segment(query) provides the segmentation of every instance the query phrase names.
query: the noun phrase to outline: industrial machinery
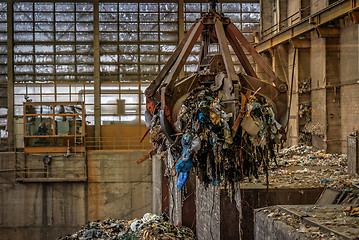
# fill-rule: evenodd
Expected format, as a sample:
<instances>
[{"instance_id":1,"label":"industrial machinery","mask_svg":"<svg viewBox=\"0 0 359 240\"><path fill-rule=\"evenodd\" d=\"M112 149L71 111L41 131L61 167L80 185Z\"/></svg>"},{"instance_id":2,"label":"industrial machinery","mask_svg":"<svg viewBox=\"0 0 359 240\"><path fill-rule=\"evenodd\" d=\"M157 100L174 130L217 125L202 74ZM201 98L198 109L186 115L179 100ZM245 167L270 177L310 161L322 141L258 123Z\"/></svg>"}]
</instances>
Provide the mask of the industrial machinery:
<instances>
[{"instance_id":1,"label":"industrial machinery","mask_svg":"<svg viewBox=\"0 0 359 240\"><path fill-rule=\"evenodd\" d=\"M209 86L213 89L221 91L223 98L227 104L227 112L232 113L231 125L234 135L243 117L241 114L241 98L240 89L245 89L260 95L264 97L273 107L276 121L282 125L282 127L286 126L288 118L287 95L287 84L280 79L251 45L230 19L221 14L216 12L216 1L211 1L209 12L202 15L189 30L157 77L145 91L147 103L146 104L146 124L148 128L153 115L160 111L160 121L163 132L168 140L173 143L175 141L176 131L174 126L181 104L189 94L190 91L202 85ZM178 79L180 73L192 49L197 42L200 36L202 41L197 74L195 73L182 79ZM270 78L266 80L259 79L255 71L252 67L242 47L246 49L258 66L262 68ZM230 44L244 69L246 74L236 72L233 63L228 43ZM219 54L211 56L208 54L210 44L219 44Z\"/></svg>"}]
</instances>

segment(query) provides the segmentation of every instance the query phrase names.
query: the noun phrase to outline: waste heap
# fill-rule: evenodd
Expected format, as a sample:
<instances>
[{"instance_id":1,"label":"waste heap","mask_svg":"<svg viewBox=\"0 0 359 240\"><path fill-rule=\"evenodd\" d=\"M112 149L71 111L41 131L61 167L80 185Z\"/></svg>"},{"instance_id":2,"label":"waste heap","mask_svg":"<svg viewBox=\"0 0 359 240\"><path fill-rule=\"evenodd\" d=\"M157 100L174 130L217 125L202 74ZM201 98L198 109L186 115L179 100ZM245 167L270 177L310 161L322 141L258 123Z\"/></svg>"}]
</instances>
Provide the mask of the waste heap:
<instances>
[{"instance_id":1,"label":"waste heap","mask_svg":"<svg viewBox=\"0 0 359 240\"><path fill-rule=\"evenodd\" d=\"M227 109L229 104L224 99L219 91L212 91L210 87L200 86L190 92L189 96L185 99L180 108L177 119L174 125L178 133L175 143L170 144L162 132L159 113L152 118L150 129L150 139L158 153L162 155L167 168L167 173L173 176L178 174L177 186L180 190L188 177L190 169L194 168L199 179L207 186L211 184L216 185L223 183L233 190L234 183L240 181L246 176L252 175L258 177L257 170L260 165L264 167L268 166L268 160L275 158L274 151L276 145L280 143L281 136L280 132L281 126L275 119L273 108L263 98L243 89L241 91L241 100L239 104L241 123L236 132L233 128L233 116Z\"/></svg>"},{"instance_id":2,"label":"waste heap","mask_svg":"<svg viewBox=\"0 0 359 240\"><path fill-rule=\"evenodd\" d=\"M178 227L171 224L167 221L165 217L160 216L150 213L146 213L142 219L134 219L129 221L123 220L108 219L103 221L90 222L85 225L76 233L63 237L57 239L60 240L100 239L113 240L138 239L144 240L161 239L165 240L176 239L195 239L195 236L191 229L184 227Z\"/></svg>"},{"instance_id":3,"label":"waste heap","mask_svg":"<svg viewBox=\"0 0 359 240\"><path fill-rule=\"evenodd\" d=\"M277 164L271 163L269 171L270 180L269 181L270 184L276 184L276 187L293 185L303 187L324 187L334 189L340 191L352 192L357 192L359 188L359 179L357 175L351 175L348 173L347 156L346 154L335 154L325 153L324 150L318 150L311 146L302 145L300 146L293 146L281 149L277 154L276 160Z\"/></svg>"}]
</instances>

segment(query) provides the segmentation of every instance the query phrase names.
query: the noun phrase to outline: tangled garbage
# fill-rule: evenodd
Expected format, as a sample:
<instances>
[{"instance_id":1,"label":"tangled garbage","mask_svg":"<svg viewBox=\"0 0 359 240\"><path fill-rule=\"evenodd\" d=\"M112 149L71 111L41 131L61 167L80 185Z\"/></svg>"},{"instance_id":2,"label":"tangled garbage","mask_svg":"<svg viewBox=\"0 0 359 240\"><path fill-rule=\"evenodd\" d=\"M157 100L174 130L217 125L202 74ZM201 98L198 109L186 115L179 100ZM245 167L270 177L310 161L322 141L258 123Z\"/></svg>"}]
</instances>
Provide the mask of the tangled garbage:
<instances>
[{"instance_id":1,"label":"tangled garbage","mask_svg":"<svg viewBox=\"0 0 359 240\"><path fill-rule=\"evenodd\" d=\"M269 168L269 184L273 187L302 187L308 188L325 187L341 191L357 191L359 188L359 180L358 176L348 174L347 169L347 158L346 154L334 154L326 153L322 150L318 150L311 146L302 145L284 148L276 152L276 162L271 162ZM252 182L265 182L265 177L259 170L259 180L253 179ZM249 180L244 181L249 183Z\"/></svg>"},{"instance_id":2,"label":"tangled garbage","mask_svg":"<svg viewBox=\"0 0 359 240\"><path fill-rule=\"evenodd\" d=\"M74 240L95 239L118 240L132 239L147 240L161 239L165 240L182 239L189 239L187 240L195 239L195 235L192 230L186 227L178 227L171 224L167 221L165 217L156 215L151 213L147 213L140 219L134 219L129 221L116 219L109 219L102 221L99 220L94 222L90 222L85 225L76 233L63 237L57 239L60 240Z\"/></svg>"},{"instance_id":3,"label":"tangled garbage","mask_svg":"<svg viewBox=\"0 0 359 240\"><path fill-rule=\"evenodd\" d=\"M159 113L153 116L150 128L150 140L158 153L162 153L163 158L167 167L167 174L173 176L178 174L178 189L182 188L187 179L191 169L195 168L196 174L206 187L209 184L218 185L222 183L230 187L236 182L243 180L245 175L258 177L258 166L268 166L269 160L273 159L275 146L280 143L281 136L280 132L281 126L275 119L273 108L267 103L263 97L252 94L243 89L240 93L242 101L238 101L240 110L238 117L242 121L236 132L233 128L233 115L227 110L229 105L222 97L220 91L212 91L210 87L201 86L191 91L188 97L183 101L174 124L178 134L175 142L171 145L161 130Z\"/></svg>"}]
</instances>

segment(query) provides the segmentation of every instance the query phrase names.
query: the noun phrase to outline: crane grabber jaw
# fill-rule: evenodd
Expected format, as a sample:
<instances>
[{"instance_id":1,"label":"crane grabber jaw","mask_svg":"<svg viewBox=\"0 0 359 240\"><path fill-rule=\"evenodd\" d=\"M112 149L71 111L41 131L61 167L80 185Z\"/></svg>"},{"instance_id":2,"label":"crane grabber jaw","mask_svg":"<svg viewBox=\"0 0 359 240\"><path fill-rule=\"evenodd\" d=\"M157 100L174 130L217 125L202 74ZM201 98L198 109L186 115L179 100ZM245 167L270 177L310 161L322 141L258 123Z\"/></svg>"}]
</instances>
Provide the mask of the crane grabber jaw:
<instances>
[{"instance_id":1,"label":"crane grabber jaw","mask_svg":"<svg viewBox=\"0 0 359 240\"><path fill-rule=\"evenodd\" d=\"M146 99L146 124L149 128L154 115L159 115L162 130L168 140L173 143L176 137L176 132L173 126L182 103L193 89L203 85L221 85L217 87L224 93L229 103L227 109L233 115L232 122L234 126L239 119L240 88L244 88L252 92L256 92L266 98L273 107L275 114L275 118L282 126L286 126L288 118L287 95L287 85L282 81L279 78L231 21L227 18L215 11L216 0L210 1L211 7L210 11L202 14L201 18L197 19L194 24L187 33L156 78L145 91ZM197 73L195 73L182 79L177 79L186 62L189 55L200 36L202 40L201 49ZM269 80L265 81L259 79L248 59L243 49L244 47L253 59L269 76ZM235 70L228 44L231 44L233 50L244 69L245 73L237 73ZM213 43L219 45L219 55L209 55L209 45Z\"/></svg>"}]
</instances>

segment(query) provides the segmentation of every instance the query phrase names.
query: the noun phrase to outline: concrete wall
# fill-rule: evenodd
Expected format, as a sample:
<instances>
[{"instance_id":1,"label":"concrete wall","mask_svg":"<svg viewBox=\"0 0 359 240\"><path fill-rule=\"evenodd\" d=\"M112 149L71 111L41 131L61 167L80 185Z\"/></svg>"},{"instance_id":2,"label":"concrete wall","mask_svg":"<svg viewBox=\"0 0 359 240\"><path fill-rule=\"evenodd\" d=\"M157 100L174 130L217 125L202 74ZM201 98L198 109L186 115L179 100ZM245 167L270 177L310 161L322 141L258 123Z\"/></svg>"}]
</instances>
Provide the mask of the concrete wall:
<instances>
[{"instance_id":1,"label":"concrete wall","mask_svg":"<svg viewBox=\"0 0 359 240\"><path fill-rule=\"evenodd\" d=\"M359 41L358 37L359 33L358 24L354 24L348 20L342 24L340 33L340 83L341 87L340 91L341 105L341 128L342 148L342 152L346 153L347 147L346 139L349 134L356 130L359 130L359 82Z\"/></svg>"},{"instance_id":2,"label":"concrete wall","mask_svg":"<svg viewBox=\"0 0 359 240\"><path fill-rule=\"evenodd\" d=\"M311 75L311 91L312 113L312 123L310 127L310 131L312 134L313 146L321 149L325 149L324 142L324 138L326 131L326 89L325 91L326 83L326 73L325 75L326 67L326 38L319 38L315 32L311 32L311 60L310 58L311 65L310 69Z\"/></svg>"},{"instance_id":3,"label":"concrete wall","mask_svg":"<svg viewBox=\"0 0 359 240\"><path fill-rule=\"evenodd\" d=\"M89 207L89 220L108 218L131 218L140 217L147 212L151 212L152 206L152 178L151 161L146 161L139 165L135 162L146 152L136 151L137 152L124 151L112 152L94 151L88 152L88 183L89 197L88 201Z\"/></svg>"},{"instance_id":4,"label":"concrete wall","mask_svg":"<svg viewBox=\"0 0 359 240\"><path fill-rule=\"evenodd\" d=\"M43 182L23 183L15 180L14 168L16 160L14 153L0 153L0 223L1 239L55 239L78 230L87 221L109 218L123 218L130 219L143 216L145 212L151 212L152 192L151 161L147 161L138 166L136 162L145 151L120 151L116 152L102 151L88 152L88 182ZM18 154L19 162L23 154ZM71 161L71 158L65 160Z\"/></svg>"},{"instance_id":5,"label":"concrete wall","mask_svg":"<svg viewBox=\"0 0 359 240\"><path fill-rule=\"evenodd\" d=\"M326 148L327 152L332 153L338 153L342 150L341 146L342 142L341 131L341 112L340 75L340 52L339 54L340 44L338 37L326 38L326 103L327 111L326 116L327 120L326 141Z\"/></svg>"},{"instance_id":6,"label":"concrete wall","mask_svg":"<svg viewBox=\"0 0 359 240\"><path fill-rule=\"evenodd\" d=\"M288 225L283 222L279 221L275 221L274 219L267 216L262 210L263 209L257 209L254 213L255 221L255 225L254 232L255 236L254 239L257 240L268 240L289 239L302 240L307 239L302 236L297 231L295 228Z\"/></svg>"}]
</instances>

